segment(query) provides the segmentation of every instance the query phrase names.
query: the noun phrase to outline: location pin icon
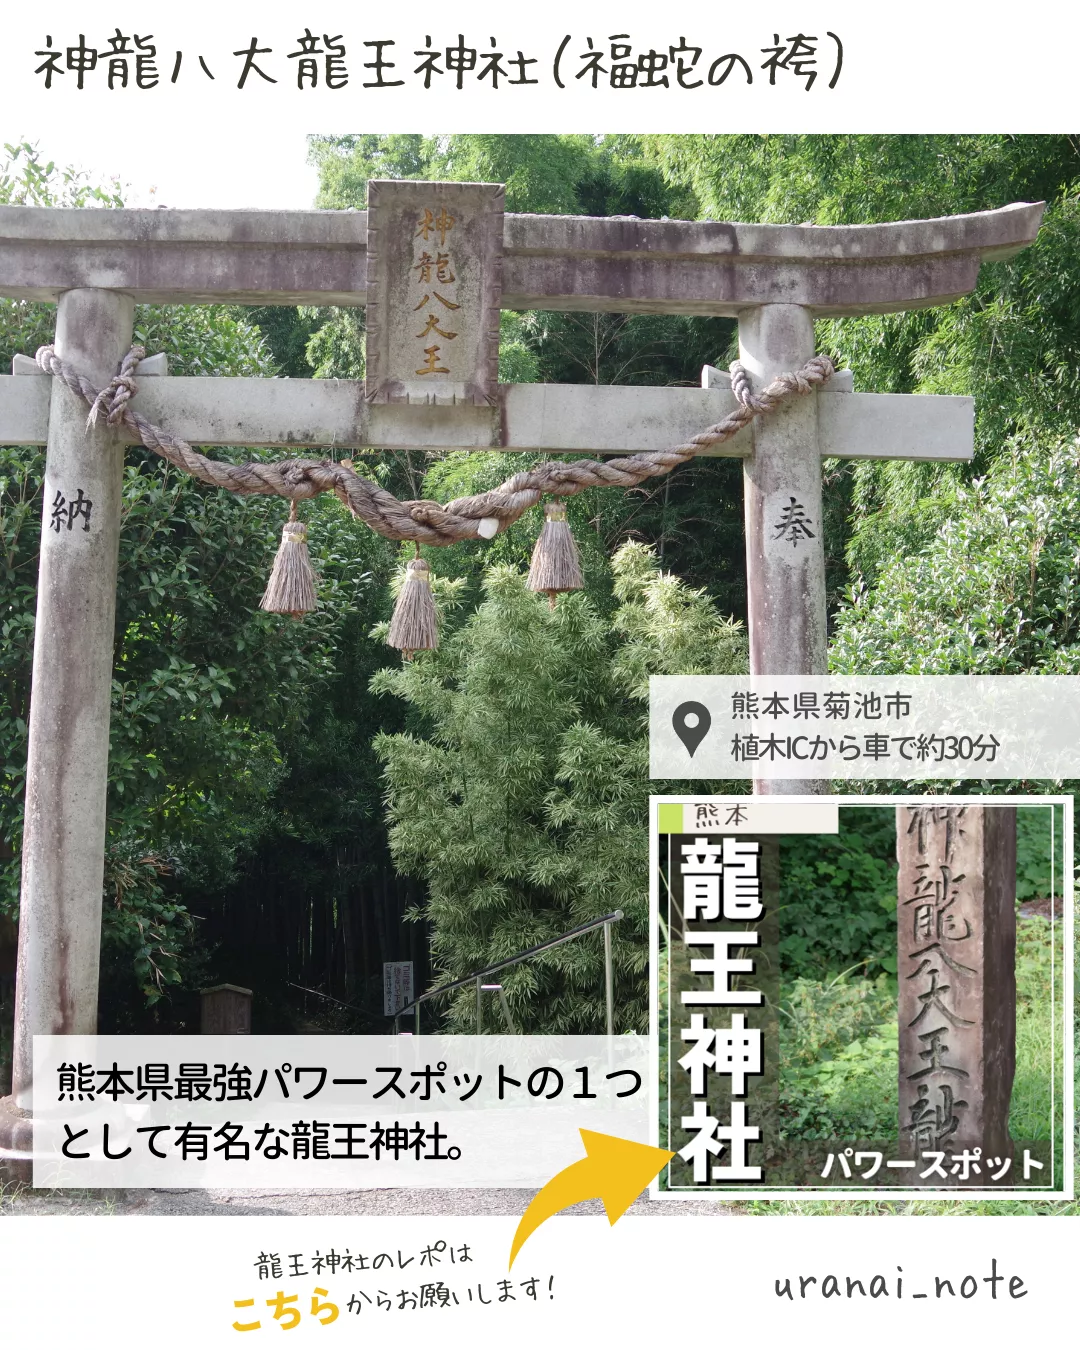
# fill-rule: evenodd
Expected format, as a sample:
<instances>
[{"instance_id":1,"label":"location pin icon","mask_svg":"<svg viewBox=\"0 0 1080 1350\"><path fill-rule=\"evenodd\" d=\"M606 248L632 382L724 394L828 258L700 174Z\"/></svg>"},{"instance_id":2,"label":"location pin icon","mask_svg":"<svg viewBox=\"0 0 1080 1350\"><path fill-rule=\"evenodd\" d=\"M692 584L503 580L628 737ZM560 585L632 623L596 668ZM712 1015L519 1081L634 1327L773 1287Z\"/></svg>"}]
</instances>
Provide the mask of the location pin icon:
<instances>
[{"instance_id":1,"label":"location pin icon","mask_svg":"<svg viewBox=\"0 0 1080 1350\"><path fill-rule=\"evenodd\" d=\"M672 714L672 722L673 730L685 747L691 758L711 728L711 716L707 708L699 702L688 701L679 705Z\"/></svg>"}]
</instances>

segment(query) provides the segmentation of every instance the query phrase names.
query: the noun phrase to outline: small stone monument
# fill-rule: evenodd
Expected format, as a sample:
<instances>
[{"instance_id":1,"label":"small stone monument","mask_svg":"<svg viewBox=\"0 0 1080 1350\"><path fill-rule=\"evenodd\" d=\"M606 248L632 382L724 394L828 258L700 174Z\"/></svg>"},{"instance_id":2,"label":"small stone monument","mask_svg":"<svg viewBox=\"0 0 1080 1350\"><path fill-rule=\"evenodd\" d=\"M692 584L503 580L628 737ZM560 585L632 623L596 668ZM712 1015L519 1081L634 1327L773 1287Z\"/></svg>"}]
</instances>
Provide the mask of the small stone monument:
<instances>
[{"instance_id":1,"label":"small stone monument","mask_svg":"<svg viewBox=\"0 0 1080 1350\"><path fill-rule=\"evenodd\" d=\"M201 991L201 1033L205 1035L251 1035L251 1012L252 990L225 983Z\"/></svg>"}]
</instances>

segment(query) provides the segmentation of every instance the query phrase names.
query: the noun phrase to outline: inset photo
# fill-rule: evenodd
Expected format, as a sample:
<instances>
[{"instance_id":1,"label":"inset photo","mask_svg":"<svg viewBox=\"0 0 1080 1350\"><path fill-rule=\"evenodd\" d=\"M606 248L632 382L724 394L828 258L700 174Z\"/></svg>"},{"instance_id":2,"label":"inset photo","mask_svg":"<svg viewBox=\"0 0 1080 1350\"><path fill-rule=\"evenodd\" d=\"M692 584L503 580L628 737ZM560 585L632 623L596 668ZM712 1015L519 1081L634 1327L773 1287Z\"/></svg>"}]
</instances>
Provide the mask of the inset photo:
<instances>
[{"instance_id":1,"label":"inset photo","mask_svg":"<svg viewBox=\"0 0 1080 1350\"><path fill-rule=\"evenodd\" d=\"M948 1194L1071 1196L1072 1140L1065 1086L1071 1083L1072 797L817 797L653 798L654 1013L659 1033L658 1143L676 1155L655 1186L658 1194L695 1196L708 1191L774 1198L777 1192Z\"/></svg>"}]
</instances>

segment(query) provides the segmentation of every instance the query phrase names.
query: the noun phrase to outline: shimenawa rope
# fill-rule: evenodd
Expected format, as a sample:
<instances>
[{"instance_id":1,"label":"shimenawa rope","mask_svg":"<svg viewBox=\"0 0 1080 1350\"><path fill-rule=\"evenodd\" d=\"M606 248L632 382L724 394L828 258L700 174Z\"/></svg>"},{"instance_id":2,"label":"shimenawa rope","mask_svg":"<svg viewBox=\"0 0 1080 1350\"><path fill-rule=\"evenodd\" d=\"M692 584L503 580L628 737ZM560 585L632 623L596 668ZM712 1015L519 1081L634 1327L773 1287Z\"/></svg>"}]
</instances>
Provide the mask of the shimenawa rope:
<instances>
[{"instance_id":1,"label":"shimenawa rope","mask_svg":"<svg viewBox=\"0 0 1080 1350\"><path fill-rule=\"evenodd\" d=\"M732 390L739 406L720 421L685 442L666 449L599 461L583 459L567 462L547 461L512 476L492 491L442 504L424 500L400 500L341 463L303 459L235 464L209 459L128 406L137 389L133 371L146 354L142 346L133 346L122 361L118 375L101 391L47 345L38 349L35 359L44 371L60 379L90 406L88 426L104 415L109 426L129 426L143 445L202 482L240 494L278 495L296 502L332 490L352 514L385 538L438 546L487 536L505 528L548 494L565 498L591 487L633 487L650 477L666 474L703 451L729 440L757 416L768 413L792 396L804 395L830 380L835 368L828 355L815 355L798 372L778 375L761 392L754 394L747 373L739 361L731 365Z\"/></svg>"}]
</instances>

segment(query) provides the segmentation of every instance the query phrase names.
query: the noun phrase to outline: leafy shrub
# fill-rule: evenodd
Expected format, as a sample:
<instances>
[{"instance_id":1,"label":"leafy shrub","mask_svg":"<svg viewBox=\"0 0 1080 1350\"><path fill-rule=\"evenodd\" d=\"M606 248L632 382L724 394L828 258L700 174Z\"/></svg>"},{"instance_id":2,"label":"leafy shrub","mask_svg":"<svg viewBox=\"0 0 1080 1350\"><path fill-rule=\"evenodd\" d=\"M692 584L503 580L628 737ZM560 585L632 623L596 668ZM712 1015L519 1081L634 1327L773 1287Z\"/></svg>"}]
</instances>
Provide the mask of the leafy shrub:
<instances>
[{"instance_id":1,"label":"leafy shrub","mask_svg":"<svg viewBox=\"0 0 1080 1350\"><path fill-rule=\"evenodd\" d=\"M1043 806L1017 807L1017 861L1016 898L1020 902L1050 897L1052 889L1059 897L1062 893L1062 813L1060 808L1055 808L1058 824L1053 838L1055 854L1053 874L1057 884L1052 886L1051 861L1051 826L1050 809Z\"/></svg>"},{"instance_id":2,"label":"leafy shrub","mask_svg":"<svg viewBox=\"0 0 1080 1350\"><path fill-rule=\"evenodd\" d=\"M683 670L730 674L746 667L740 628L720 618L708 597L660 571L652 551L631 542L612 560L617 607L609 620L586 594L563 596L554 610L527 588L520 571L501 563L486 570L482 605L432 652L377 674L370 687L406 700L414 728L407 734L377 736L374 749L385 765L391 848L398 869L427 882L432 949L440 978L455 979L619 907L627 917L612 932L618 1030L647 1029L646 974L648 955L648 793L664 789L648 779L648 675ZM599 934L557 947L506 972L504 983L515 1020L526 1032L591 1033L603 1026L603 958ZM472 996L467 990L447 1008L448 1030L465 1031L473 1024ZM453 601L458 583L439 580L436 594Z\"/></svg>"},{"instance_id":3,"label":"leafy shrub","mask_svg":"<svg viewBox=\"0 0 1080 1350\"><path fill-rule=\"evenodd\" d=\"M786 987L780 1007L780 1120L785 1137L873 1139L896 1135L898 1065L895 982L884 974L874 979L838 977L828 982L799 978Z\"/></svg>"},{"instance_id":4,"label":"leafy shrub","mask_svg":"<svg viewBox=\"0 0 1080 1350\"><path fill-rule=\"evenodd\" d=\"M896 971L895 909L896 905L895 819L892 810L873 807L841 808L838 835L788 836L781 843L780 953L784 971L795 975L822 978L862 963L868 974Z\"/></svg>"}]
</instances>

